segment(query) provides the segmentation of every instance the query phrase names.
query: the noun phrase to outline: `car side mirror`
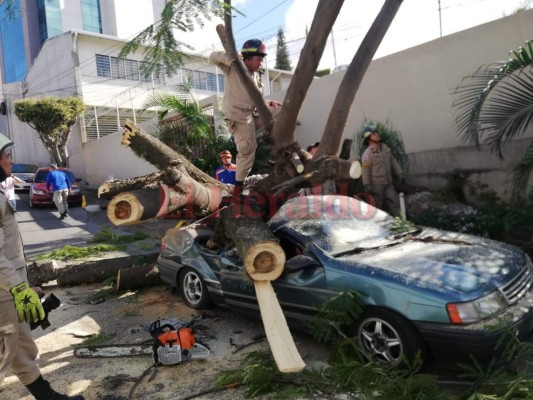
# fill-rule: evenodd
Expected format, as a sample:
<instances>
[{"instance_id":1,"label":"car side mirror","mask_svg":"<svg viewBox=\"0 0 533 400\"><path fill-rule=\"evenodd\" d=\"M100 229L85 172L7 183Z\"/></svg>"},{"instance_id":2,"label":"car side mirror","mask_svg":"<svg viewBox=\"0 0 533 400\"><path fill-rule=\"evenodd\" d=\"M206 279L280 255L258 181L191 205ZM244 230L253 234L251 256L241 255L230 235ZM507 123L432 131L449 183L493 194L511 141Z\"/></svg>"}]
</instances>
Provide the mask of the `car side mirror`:
<instances>
[{"instance_id":1,"label":"car side mirror","mask_svg":"<svg viewBox=\"0 0 533 400\"><path fill-rule=\"evenodd\" d=\"M315 258L307 255L297 255L287 260L284 266L284 272L289 273L312 267L314 268L322 266Z\"/></svg>"}]
</instances>

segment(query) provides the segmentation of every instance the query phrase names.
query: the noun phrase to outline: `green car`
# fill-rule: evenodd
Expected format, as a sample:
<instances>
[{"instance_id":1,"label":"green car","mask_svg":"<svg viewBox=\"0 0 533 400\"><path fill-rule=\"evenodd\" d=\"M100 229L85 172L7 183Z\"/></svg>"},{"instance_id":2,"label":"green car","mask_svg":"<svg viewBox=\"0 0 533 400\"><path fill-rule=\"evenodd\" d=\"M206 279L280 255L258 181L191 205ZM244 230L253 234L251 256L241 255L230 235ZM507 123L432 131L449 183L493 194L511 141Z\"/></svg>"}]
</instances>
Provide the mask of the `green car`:
<instances>
[{"instance_id":1,"label":"green car","mask_svg":"<svg viewBox=\"0 0 533 400\"><path fill-rule=\"evenodd\" d=\"M471 353L481 361L494 355L502 335L511 332L522 338L533 330L533 267L530 259L523 251L510 245L480 237L403 224L386 213L356 199L344 196L302 196L287 201L268 223L286 254L284 273L272 283L288 323L295 329L309 329L318 306L342 291L358 291L364 306L363 314L346 330L356 336L366 357L398 366L405 358L412 361L418 352L424 358L434 357L439 361L464 361ZM254 288L245 274L241 260L234 246L213 251L204 246L213 231L208 227L195 224L181 229L171 229L166 233L158 263L162 281L179 289L187 305L193 308L203 308L213 304L227 307L255 317L260 315Z\"/></svg>"}]
</instances>

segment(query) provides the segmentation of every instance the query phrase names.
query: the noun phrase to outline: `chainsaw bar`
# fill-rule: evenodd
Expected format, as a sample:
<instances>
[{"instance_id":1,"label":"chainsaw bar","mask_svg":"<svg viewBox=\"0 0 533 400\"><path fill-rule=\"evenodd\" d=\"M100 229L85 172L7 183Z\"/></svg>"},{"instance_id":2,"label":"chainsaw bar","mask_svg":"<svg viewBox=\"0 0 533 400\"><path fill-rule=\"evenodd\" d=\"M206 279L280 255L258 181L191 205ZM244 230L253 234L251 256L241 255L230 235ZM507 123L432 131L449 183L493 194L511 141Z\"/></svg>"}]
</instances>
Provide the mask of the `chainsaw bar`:
<instances>
[{"instance_id":1,"label":"chainsaw bar","mask_svg":"<svg viewBox=\"0 0 533 400\"><path fill-rule=\"evenodd\" d=\"M79 347L74 350L74 356L80 358L105 358L126 357L130 357L153 356L153 349L151 344L120 344L118 345L111 345L95 346ZM205 358L209 356L210 350L206 347L198 343L194 343L191 352L191 359Z\"/></svg>"}]
</instances>

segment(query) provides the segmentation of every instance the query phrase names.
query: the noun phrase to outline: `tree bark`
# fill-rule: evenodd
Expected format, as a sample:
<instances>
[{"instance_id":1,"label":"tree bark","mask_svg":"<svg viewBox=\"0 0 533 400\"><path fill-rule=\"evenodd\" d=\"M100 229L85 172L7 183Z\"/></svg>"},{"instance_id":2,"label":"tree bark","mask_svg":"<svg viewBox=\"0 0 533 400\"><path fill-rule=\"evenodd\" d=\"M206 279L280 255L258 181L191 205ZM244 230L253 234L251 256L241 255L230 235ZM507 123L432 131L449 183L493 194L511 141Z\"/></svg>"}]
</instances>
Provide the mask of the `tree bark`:
<instances>
[{"instance_id":1,"label":"tree bark","mask_svg":"<svg viewBox=\"0 0 533 400\"><path fill-rule=\"evenodd\" d=\"M98 187L98 197L111 198L119 193L137 190L147 186L156 185L163 181L163 172L156 172L148 175L120 180L107 181Z\"/></svg>"},{"instance_id":2,"label":"tree bark","mask_svg":"<svg viewBox=\"0 0 533 400\"><path fill-rule=\"evenodd\" d=\"M39 286L53 280L57 280L58 286L68 286L100 282L111 277L115 277L120 269L130 268L137 263L143 263L152 264L157 260L158 253L142 253L133 254L118 253L113 257L107 257L101 256L97 259L90 259L59 261L55 260L42 262L37 261L28 265L28 276L29 280L32 285Z\"/></svg>"},{"instance_id":3,"label":"tree bark","mask_svg":"<svg viewBox=\"0 0 533 400\"><path fill-rule=\"evenodd\" d=\"M328 36L345 0L319 0L313 21L300 56L299 61L288 89L283 103L283 107L278 120L274 127L272 135L275 147L278 151L295 142L295 130L298 115L323 53ZM342 131L338 134L342 137ZM348 103L344 106L349 108Z\"/></svg>"},{"instance_id":4,"label":"tree bark","mask_svg":"<svg viewBox=\"0 0 533 400\"><path fill-rule=\"evenodd\" d=\"M116 285L117 292L141 288L143 287L160 285L162 282L160 278L159 270L157 266L152 264L135 265L130 268L120 269L117 274Z\"/></svg>"},{"instance_id":5,"label":"tree bark","mask_svg":"<svg viewBox=\"0 0 533 400\"><path fill-rule=\"evenodd\" d=\"M155 181L151 185L132 192L123 192L115 196L108 205L107 214L110 221L116 225L128 225L152 218L162 216L186 206L190 207L190 214L191 218L195 215L205 215L214 211L219 207L222 197L230 195L232 190L230 186L217 181L195 167L185 158L158 140L138 129L131 121L127 121L121 143L128 145L137 154L164 171L159 175L153 174L148 177L136 178L146 183L151 179L161 179L161 183ZM123 186L136 187L139 183L133 180L113 184L117 187ZM108 185L99 187L99 192L109 190Z\"/></svg>"}]
</instances>

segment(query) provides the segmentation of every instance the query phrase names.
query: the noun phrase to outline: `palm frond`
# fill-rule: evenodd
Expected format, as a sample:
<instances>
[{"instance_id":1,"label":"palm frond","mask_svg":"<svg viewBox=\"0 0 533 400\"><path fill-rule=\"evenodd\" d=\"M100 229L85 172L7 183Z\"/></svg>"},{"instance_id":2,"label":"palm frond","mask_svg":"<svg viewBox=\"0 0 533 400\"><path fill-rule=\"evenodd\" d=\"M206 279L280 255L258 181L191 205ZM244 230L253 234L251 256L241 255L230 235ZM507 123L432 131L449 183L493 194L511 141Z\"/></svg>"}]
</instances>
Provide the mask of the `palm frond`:
<instances>
[{"instance_id":1,"label":"palm frond","mask_svg":"<svg viewBox=\"0 0 533 400\"><path fill-rule=\"evenodd\" d=\"M529 180L530 175L533 170L533 141L528 147L525 154L518 164L514 167L513 171L512 192L512 198L518 201L524 198L526 194L527 188L527 184Z\"/></svg>"},{"instance_id":2,"label":"palm frond","mask_svg":"<svg viewBox=\"0 0 533 400\"><path fill-rule=\"evenodd\" d=\"M453 93L458 96L457 100L451 106L457 110L457 116L455 120L455 126L464 143L473 143L479 146L480 138L480 116L485 103L487 99L493 90L503 79L519 70L532 65L533 55L533 51L532 40L525 42L525 46L511 52L512 58L505 62L503 61L494 63L486 67L481 67L472 74L464 78L460 84Z\"/></svg>"},{"instance_id":3,"label":"palm frond","mask_svg":"<svg viewBox=\"0 0 533 400\"><path fill-rule=\"evenodd\" d=\"M487 132L487 140L492 150L496 152L501 156L502 146L511 140L521 135L529 128L533 125L533 66L528 66L508 76L492 91L491 95L487 100L486 105L481 111L479 118L479 122L482 132Z\"/></svg>"},{"instance_id":4,"label":"palm frond","mask_svg":"<svg viewBox=\"0 0 533 400\"><path fill-rule=\"evenodd\" d=\"M193 50L194 48L185 42L178 40L174 34L175 30L183 32L192 32L196 26L202 28L206 20L210 20L214 17L222 17L227 7L220 0L169 0L162 11L160 20L145 29L123 47L119 55L120 58L124 58L129 54L138 50L139 46L145 46L141 70L144 76L148 76L153 73L160 74L162 67L169 77L175 74L184 62L183 49Z\"/></svg>"}]
</instances>

